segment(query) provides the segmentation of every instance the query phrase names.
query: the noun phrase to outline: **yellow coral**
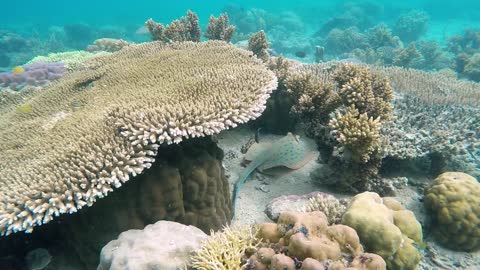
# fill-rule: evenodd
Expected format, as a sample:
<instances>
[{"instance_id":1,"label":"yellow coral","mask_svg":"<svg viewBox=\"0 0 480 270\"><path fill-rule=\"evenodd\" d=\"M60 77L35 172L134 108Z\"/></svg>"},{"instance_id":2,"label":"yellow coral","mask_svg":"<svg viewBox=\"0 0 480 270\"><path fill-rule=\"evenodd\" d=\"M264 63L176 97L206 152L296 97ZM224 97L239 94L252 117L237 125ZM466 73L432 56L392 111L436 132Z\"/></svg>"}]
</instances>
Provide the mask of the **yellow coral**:
<instances>
[{"instance_id":1,"label":"yellow coral","mask_svg":"<svg viewBox=\"0 0 480 270\"><path fill-rule=\"evenodd\" d=\"M388 269L397 270L413 270L417 268L421 258L421 254L412 244L422 244L422 231L421 226L412 212L405 209L397 202L393 202L393 199L382 199L378 194L371 192L365 192L355 196L350 203L345 214L342 216L342 224L348 225L356 230L367 251L377 254L383 257L387 263Z\"/></svg>"},{"instance_id":2,"label":"yellow coral","mask_svg":"<svg viewBox=\"0 0 480 270\"><path fill-rule=\"evenodd\" d=\"M435 237L442 243L454 249L466 251L472 251L480 249L480 183L473 177L467 174L458 172L447 172L438 176L425 190L425 204L433 218L434 232Z\"/></svg>"},{"instance_id":3,"label":"yellow coral","mask_svg":"<svg viewBox=\"0 0 480 270\"><path fill-rule=\"evenodd\" d=\"M191 262L189 266L193 269L198 270L236 270L241 269L242 259L246 251L251 251L256 249L259 243L259 239L256 238L256 234L255 227L246 225L247 226L231 227L227 226L220 232L213 232L202 245L200 249L195 250L191 258Z\"/></svg>"},{"instance_id":4,"label":"yellow coral","mask_svg":"<svg viewBox=\"0 0 480 270\"><path fill-rule=\"evenodd\" d=\"M340 112L337 112L336 116L330 120L329 125L332 131L332 133L339 143L344 149L344 151L348 151L352 154L351 159L357 162L368 162L372 154L380 148L380 123L379 118L374 119L365 113L360 114L360 113L352 104L344 113Z\"/></svg>"}]
</instances>

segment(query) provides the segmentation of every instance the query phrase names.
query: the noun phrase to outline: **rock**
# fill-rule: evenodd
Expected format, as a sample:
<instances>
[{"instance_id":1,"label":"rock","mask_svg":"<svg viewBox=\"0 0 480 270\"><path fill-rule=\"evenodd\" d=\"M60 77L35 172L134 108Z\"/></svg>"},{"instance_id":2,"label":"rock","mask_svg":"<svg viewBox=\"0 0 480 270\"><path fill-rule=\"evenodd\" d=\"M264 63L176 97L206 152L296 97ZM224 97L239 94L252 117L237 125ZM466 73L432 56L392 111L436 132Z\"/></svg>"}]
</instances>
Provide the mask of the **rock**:
<instances>
[{"instance_id":1,"label":"rock","mask_svg":"<svg viewBox=\"0 0 480 270\"><path fill-rule=\"evenodd\" d=\"M203 231L193 226L187 226L179 223L168 221L158 221L157 223L147 226L142 230L129 230L120 234L118 239L110 241L102 250L100 256L100 263L97 270L119 270L123 269L136 270L148 270L152 269L173 270L182 269L189 259L191 251L200 248L201 241L205 240L207 236Z\"/></svg>"},{"instance_id":2,"label":"rock","mask_svg":"<svg viewBox=\"0 0 480 270\"><path fill-rule=\"evenodd\" d=\"M281 213L287 211L300 211L304 206L308 204L310 198L314 197L323 192L313 192L303 195L285 195L275 198L267 204L265 211L264 211L267 216L274 221L276 221Z\"/></svg>"}]
</instances>

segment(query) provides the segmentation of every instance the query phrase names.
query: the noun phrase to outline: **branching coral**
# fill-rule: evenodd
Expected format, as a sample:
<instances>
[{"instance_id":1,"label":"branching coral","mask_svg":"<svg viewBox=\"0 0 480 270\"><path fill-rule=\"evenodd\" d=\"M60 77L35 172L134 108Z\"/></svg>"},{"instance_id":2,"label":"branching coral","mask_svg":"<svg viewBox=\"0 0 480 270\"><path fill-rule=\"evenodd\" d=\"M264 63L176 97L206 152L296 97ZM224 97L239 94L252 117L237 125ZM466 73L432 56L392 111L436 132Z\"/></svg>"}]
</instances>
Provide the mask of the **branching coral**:
<instances>
[{"instance_id":1,"label":"branching coral","mask_svg":"<svg viewBox=\"0 0 480 270\"><path fill-rule=\"evenodd\" d=\"M269 55L267 50L270 44L267 40L265 32L263 30L253 34L248 41L248 49L252 51L256 56L266 62L268 61Z\"/></svg>"},{"instance_id":2,"label":"branching coral","mask_svg":"<svg viewBox=\"0 0 480 270\"><path fill-rule=\"evenodd\" d=\"M428 29L429 16L425 12L417 10L413 10L409 12L400 16L397 20L394 27L394 31L395 35L399 36L403 41L408 42L414 41L420 38L424 34L425 34Z\"/></svg>"},{"instance_id":3,"label":"branching coral","mask_svg":"<svg viewBox=\"0 0 480 270\"><path fill-rule=\"evenodd\" d=\"M367 113L360 113L353 105L348 107L344 113L337 112L336 116L329 121L329 127L333 136L335 137L340 145L341 152L344 152L344 156L351 158L355 162L361 162L365 163L369 161L372 154L380 150L380 122L379 118L375 119L369 117Z\"/></svg>"},{"instance_id":4,"label":"branching coral","mask_svg":"<svg viewBox=\"0 0 480 270\"><path fill-rule=\"evenodd\" d=\"M256 228L252 226L246 225L247 226L233 227L226 227L220 232L211 232L211 235L202 244L201 248L193 252L191 259L190 268L196 270L236 270L242 268L242 260L246 253L255 251L259 243L259 239L256 236Z\"/></svg>"},{"instance_id":5,"label":"branching coral","mask_svg":"<svg viewBox=\"0 0 480 270\"><path fill-rule=\"evenodd\" d=\"M277 79L260 60L251 57L251 53L220 41L212 41L202 43L186 42L167 45L157 42L131 45L115 53L92 59L83 70L73 72L40 92L34 92L24 99L8 98L1 108L0 126L0 234L8 234L19 231L32 231L33 227L47 223L60 214L72 213L85 206L89 206L136 175L151 167L160 145L178 143L187 138L211 135L258 117L265 108L266 100L277 85ZM30 105L31 111L18 111L17 106Z\"/></svg>"},{"instance_id":6,"label":"branching coral","mask_svg":"<svg viewBox=\"0 0 480 270\"><path fill-rule=\"evenodd\" d=\"M329 225L336 224L340 223L342 217L346 210L346 206L340 202L341 201L329 194L320 193L315 196L309 199L308 204L304 206L301 210L307 212L320 211L324 213L327 218Z\"/></svg>"},{"instance_id":7,"label":"branching coral","mask_svg":"<svg viewBox=\"0 0 480 270\"><path fill-rule=\"evenodd\" d=\"M170 25L164 26L163 24L154 22L152 19L147 20L145 24L152 36L152 40L165 42L165 43L185 41L189 41L200 42L200 29L198 20L198 16L193 12L189 10L186 16L179 19L171 22Z\"/></svg>"},{"instance_id":8,"label":"branching coral","mask_svg":"<svg viewBox=\"0 0 480 270\"><path fill-rule=\"evenodd\" d=\"M343 64L334 72L333 79L337 84L339 91L338 91L344 106L354 105L358 109L360 113L367 113L369 117L382 119L382 121L387 120L392 116L390 114L393 108L391 102L393 98L393 89L386 78L372 73L367 67L363 66L348 64Z\"/></svg>"},{"instance_id":9,"label":"branching coral","mask_svg":"<svg viewBox=\"0 0 480 270\"><path fill-rule=\"evenodd\" d=\"M217 18L213 17L215 16L210 16L209 22L207 26L207 30L204 36L211 40L222 40L228 42L230 42L231 39L235 30L235 26L229 24L229 19L227 14L223 13Z\"/></svg>"}]
</instances>

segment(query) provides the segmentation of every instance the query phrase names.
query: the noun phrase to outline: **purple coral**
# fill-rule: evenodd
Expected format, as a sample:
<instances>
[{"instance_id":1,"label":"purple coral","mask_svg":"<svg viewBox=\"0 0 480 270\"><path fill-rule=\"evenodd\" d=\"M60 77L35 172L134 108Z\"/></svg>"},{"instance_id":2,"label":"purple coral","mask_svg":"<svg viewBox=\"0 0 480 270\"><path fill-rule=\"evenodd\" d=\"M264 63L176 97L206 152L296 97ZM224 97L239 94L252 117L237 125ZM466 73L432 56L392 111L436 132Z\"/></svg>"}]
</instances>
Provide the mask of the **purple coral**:
<instances>
[{"instance_id":1,"label":"purple coral","mask_svg":"<svg viewBox=\"0 0 480 270\"><path fill-rule=\"evenodd\" d=\"M19 91L28 86L38 87L43 86L54 80L58 79L66 72L66 68L64 63L60 62L40 62L36 63L30 64L23 66L24 70L21 74L16 74L13 72L6 72L0 73L0 88L8 88L14 91Z\"/></svg>"}]
</instances>

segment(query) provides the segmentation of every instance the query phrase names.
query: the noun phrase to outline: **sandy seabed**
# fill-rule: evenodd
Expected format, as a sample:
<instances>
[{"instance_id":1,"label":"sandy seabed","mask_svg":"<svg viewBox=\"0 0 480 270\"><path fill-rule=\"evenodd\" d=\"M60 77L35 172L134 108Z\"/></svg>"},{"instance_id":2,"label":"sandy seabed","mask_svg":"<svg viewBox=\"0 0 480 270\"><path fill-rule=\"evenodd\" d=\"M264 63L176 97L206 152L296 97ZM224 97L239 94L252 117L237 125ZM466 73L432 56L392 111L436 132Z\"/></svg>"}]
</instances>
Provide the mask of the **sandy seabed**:
<instances>
[{"instance_id":1,"label":"sandy seabed","mask_svg":"<svg viewBox=\"0 0 480 270\"><path fill-rule=\"evenodd\" d=\"M298 170L284 170L273 175L268 175L257 172L252 173L243 187L238 196L234 219L231 225L237 225L272 222L264 212L266 205L273 199L282 195L303 195L315 191L319 191L331 194L343 199L346 195L335 194L322 187L317 185L310 180L310 173L321 166L315 159ZM455 269L480 270L480 251L471 253L451 251L435 243L424 230L424 235L428 235L425 240L428 247L423 252L423 258L418 270ZM241 152L241 148L248 140L254 136L254 131L246 127L242 127L222 132L218 137L219 146L225 151L224 165L232 191L234 184L245 169L241 164L244 156ZM399 201L408 209L414 212L418 220L424 225L426 220L426 213L422 201L422 196L416 187L409 186L398 191L395 198ZM301 145L315 151L316 147L314 140L301 135L300 139ZM260 134L260 141L273 141L283 137L279 135ZM432 179L408 179L413 182L431 181Z\"/></svg>"}]
</instances>

